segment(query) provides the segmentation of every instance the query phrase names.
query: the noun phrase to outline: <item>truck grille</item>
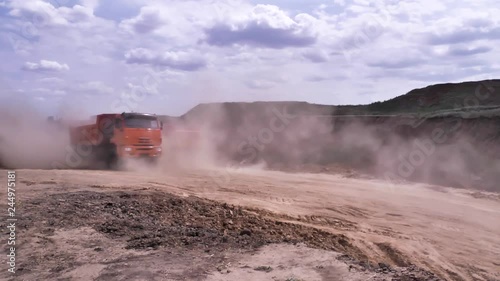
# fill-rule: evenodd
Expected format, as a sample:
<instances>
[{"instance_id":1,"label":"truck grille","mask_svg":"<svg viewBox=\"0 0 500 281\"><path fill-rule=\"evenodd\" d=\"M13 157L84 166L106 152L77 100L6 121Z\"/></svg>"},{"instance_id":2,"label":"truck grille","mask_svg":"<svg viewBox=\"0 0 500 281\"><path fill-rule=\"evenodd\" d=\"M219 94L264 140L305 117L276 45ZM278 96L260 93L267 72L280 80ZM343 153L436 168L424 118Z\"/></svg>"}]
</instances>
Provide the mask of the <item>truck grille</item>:
<instances>
[{"instance_id":1,"label":"truck grille","mask_svg":"<svg viewBox=\"0 0 500 281\"><path fill-rule=\"evenodd\" d=\"M146 138L142 137L144 138L138 138L138 140L137 144L134 145L136 146L152 146L153 144L151 139L150 138Z\"/></svg>"}]
</instances>

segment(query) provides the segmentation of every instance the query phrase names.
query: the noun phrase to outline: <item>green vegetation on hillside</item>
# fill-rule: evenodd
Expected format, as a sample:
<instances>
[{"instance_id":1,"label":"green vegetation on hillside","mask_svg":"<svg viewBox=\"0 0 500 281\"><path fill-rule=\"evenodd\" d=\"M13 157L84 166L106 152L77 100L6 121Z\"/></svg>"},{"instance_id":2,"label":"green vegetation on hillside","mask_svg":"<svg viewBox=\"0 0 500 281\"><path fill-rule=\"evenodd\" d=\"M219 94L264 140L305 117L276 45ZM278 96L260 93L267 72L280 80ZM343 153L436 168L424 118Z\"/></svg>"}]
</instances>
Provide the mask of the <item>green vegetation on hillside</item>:
<instances>
[{"instance_id":1,"label":"green vegetation on hillside","mask_svg":"<svg viewBox=\"0 0 500 281\"><path fill-rule=\"evenodd\" d=\"M374 113L407 114L417 114L434 112L469 111L490 110L500 108L500 80L486 80L482 81L457 83L438 84L419 89L415 89L404 95L382 102L377 102L366 106L367 111Z\"/></svg>"}]
</instances>

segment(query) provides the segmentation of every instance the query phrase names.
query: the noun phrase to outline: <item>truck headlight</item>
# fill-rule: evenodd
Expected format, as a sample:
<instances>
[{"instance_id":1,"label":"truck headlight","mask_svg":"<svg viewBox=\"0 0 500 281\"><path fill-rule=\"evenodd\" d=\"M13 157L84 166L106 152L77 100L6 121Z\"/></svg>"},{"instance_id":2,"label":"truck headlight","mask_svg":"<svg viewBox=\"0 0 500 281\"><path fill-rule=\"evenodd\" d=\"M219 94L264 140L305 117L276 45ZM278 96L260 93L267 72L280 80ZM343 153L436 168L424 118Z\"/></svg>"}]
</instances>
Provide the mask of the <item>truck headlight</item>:
<instances>
[{"instance_id":1,"label":"truck headlight","mask_svg":"<svg viewBox=\"0 0 500 281\"><path fill-rule=\"evenodd\" d=\"M133 151L132 150L132 148L130 147L124 147L124 151L129 152Z\"/></svg>"},{"instance_id":2,"label":"truck headlight","mask_svg":"<svg viewBox=\"0 0 500 281\"><path fill-rule=\"evenodd\" d=\"M161 147L157 147L156 150L157 152L161 152L162 150L162 148Z\"/></svg>"}]
</instances>

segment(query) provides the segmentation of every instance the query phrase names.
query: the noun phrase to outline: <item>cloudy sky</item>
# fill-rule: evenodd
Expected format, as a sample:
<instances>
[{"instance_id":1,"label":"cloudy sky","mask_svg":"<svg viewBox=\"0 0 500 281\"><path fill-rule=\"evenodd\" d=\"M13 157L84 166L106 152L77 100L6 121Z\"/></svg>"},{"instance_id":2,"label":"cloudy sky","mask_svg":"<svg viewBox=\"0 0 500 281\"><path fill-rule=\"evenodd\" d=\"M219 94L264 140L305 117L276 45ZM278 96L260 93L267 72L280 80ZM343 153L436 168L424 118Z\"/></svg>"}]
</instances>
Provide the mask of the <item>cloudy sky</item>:
<instances>
[{"instance_id":1,"label":"cloudy sky","mask_svg":"<svg viewBox=\"0 0 500 281\"><path fill-rule=\"evenodd\" d=\"M14 0L0 2L0 99L33 104L45 112L53 113L65 108L81 107L88 113L131 110L178 115L201 102L224 101L296 100L327 104L362 104L392 98L414 88L436 83L496 78L500 75L500 9L497 0L456 1L444 0L399 1L395 0L355 1L339 0L322 1L316 0L157 0L45 0Z\"/></svg>"}]
</instances>

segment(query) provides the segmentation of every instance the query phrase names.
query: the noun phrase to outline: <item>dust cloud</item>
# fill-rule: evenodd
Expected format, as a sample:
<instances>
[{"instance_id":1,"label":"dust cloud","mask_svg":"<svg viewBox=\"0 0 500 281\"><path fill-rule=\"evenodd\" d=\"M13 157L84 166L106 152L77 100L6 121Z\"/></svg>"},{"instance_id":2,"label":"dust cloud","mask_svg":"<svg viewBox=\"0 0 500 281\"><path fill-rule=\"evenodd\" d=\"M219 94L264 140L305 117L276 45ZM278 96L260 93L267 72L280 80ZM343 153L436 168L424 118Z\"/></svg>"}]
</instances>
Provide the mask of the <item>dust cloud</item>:
<instances>
[{"instance_id":1,"label":"dust cloud","mask_svg":"<svg viewBox=\"0 0 500 281\"><path fill-rule=\"evenodd\" d=\"M371 117L331 116L334 112L326 112L322 109L314 110L303 110L294 103L226 103L199 106L186 115L184 124L199 128L200 147L191 147L191 158L182 158L185 166L194 165L201 168L214 167L224 168L229 174L245 168L284 170L302 172L354 172L387 180L393 183L410 182L419 182L456 187L495 190L499 177L497 173L500 169L498 158L499 154L498 137L493 125L494 119L465 119L457 117L439 118L429 118L423 121L414 118L400 117Z\"/></svg>"},{"instance_id":2,"label":"dust cloud","mask_svg":"<svg viewBox=\"0 0 500 281\"><path fill-rule=\"evenodd\" d=\"M132 160L126 161L125 170L160 173L191 169L214 169L232 173L244 170L259 170L268 169L301 172L324 172L367 175L397 183L411 181L457 187L491 190L498 190L500 164L498 160L500 155L497 118L479 118L465 119L457 117L430 118L423 121L402 117L367 117L333 116L333 110L305 103L283 102L257 102L253 103L212 103L199 105L183 116L164 118L163 143L163 156L155 166ZM82 111L76 119L74 112L66 108L59 113L66 122L62 124L47 122L47 117L33 109L2 106L0 120L0 163L4 166L15 168L71 168L71 151L67 126L85 118Z\"/></svg>"},{"instance_id":3,"label":"dust cloud","mask_svg":"<svg viewBox=\"0 0 500 281\"><path fill-rule=\"evenodd\" d=\"M34 108L26 108L26 105L20 106L13 104L0 106L0 165L11 168L25 168L48 169L53 168L54 163L59 162L65 162L69 149L69 133L57 122L48 122L48 117Z\"/></svg>"}]
</instances>

